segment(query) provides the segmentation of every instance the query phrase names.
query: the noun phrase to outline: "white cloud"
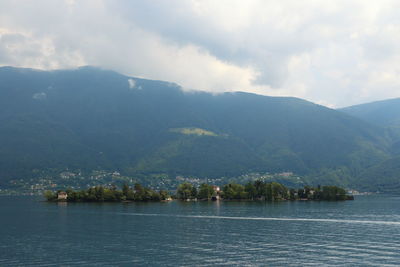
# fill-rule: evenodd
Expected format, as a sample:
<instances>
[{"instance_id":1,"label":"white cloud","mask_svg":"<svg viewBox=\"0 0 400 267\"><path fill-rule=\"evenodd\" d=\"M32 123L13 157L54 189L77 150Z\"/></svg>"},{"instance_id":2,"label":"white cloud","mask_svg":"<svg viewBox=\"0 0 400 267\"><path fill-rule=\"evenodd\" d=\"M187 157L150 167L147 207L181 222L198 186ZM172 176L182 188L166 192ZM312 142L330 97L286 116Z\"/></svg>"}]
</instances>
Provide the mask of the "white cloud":
<instances>
[{"instance_id":1,"label":"white cloud","mask_svg":"<svg viewBox=\"0 0 400 267\"><path fill-rule=\"evenodd\" d=\"M14 1L2 0L0 5L0 64L47 69L67 68L85 65L93 65L115 70L129 75L175 82L187 89L197 89L215 92L239 90L269 95L297 96L330 106L341 106L400 96L399 72L400 46L400 25L397 12L400 3L393 0L375 2L367 1L272 1L256 0L240 1L232 0L220 1L202 0L182 1L178 0L164 1L111 1L107 0L65 1L42 0L33 2L27 1L15 5Z\"/></svg>"}]
</instances>

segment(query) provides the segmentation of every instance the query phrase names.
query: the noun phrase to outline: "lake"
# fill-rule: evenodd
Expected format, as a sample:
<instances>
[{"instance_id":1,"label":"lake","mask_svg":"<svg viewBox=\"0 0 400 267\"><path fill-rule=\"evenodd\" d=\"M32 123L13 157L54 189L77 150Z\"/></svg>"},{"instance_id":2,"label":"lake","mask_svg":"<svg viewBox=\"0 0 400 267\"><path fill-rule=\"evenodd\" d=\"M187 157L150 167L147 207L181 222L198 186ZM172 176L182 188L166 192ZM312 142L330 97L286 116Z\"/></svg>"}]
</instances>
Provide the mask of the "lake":
<instances>
[{"instance_id":1,"label":"lake","mask_svg":"<svg viewBox=\"0 0 400 267\"><path fill-rule=\"evenodd\" d=\"M341 266L346 265L357 266L400 266L400 196L356 196L355 201L335 202L311 202L304 201L272 203L238 202L191 202L149 203L48 203L37 197L0 197L0 266L56 266L61 265L108 266L112 265L125 266L211 266L219 265L238 266Z\"/></svg>"}]
</instances>

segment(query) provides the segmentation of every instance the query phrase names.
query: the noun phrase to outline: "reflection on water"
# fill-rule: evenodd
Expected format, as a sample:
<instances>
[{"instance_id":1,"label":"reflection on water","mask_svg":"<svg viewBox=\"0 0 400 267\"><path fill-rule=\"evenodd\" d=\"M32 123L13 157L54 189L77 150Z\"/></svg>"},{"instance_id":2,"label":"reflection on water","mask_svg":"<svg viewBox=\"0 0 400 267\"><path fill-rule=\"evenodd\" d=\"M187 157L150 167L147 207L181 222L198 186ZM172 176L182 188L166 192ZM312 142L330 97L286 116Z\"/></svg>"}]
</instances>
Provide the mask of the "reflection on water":
<instances>
[{"instance_id":1,"label":"reflection on water","mask_svg":"<svg viewBox=\"0 0 400 267\"><path fill-rule=\"evenodd\" d=\"M61 207L64 207L68 205L68 202L66 202L60 201L62 202L57 202L57 205Z\"/></svg>"},{"instance_id":2,"label":"reflection on water","mask_svg":"<svg viewBox=\"0 0 400 267\"><path fill-rule=\"evenodd\" d=\"M400 266L400 209L397 204L400 199L396 197L382 196L361 196L354 201L340 202L285 202L279 203L213 202L131 203L127 204L117 203L46 203L30 197L0 197L1 226L0 231L0 266L33 265L125 265L178 266L185 265L208 266L220 265L319 266L355 265L362 266Z\"/></svg>"}]
</instances>

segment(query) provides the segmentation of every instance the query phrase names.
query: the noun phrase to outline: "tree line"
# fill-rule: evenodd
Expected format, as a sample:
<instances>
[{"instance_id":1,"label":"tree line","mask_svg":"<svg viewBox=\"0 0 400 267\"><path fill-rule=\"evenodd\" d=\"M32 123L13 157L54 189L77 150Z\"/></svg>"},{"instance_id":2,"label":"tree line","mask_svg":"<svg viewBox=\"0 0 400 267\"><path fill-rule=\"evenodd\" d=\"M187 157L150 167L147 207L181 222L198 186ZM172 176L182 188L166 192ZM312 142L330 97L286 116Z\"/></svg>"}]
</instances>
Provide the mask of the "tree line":
<instances>
[{"instance_id":1,"label":"tree line","mask_svg":"<svg viewBox=\"0 0 400 267\"><path fill-rule=\"evenodd\" d=\"M214 186L207 184L202 184L198 189L190 183L186 182L178 186L176 193L176 198L182 200L189 200L200 199L205 200L214 198L218 196L222 199L231 200L263 200L267 201L286 200L327 200L334 201L351 199L351 197L347 195L345 189L335 186L322 186L315 187L305 186L304 188L296 189L289 189L280 183L274 182L267 183L260 180L252 181L244 185L235 183L230 183L223 186L221 191L216 191Z\"/></svg>"},{"instance_id":2,"label":"tree line","mask_svg":"<svg viewBox=\"0 0 400 267\"><path fill-rule=\"evenodd\" d=\"M169 200L173 198L181 200L209 200L213 199L234 200L257 200L268 201L291 200L327 200L331 201L346 200L352 199L352 197L347 195L345 189L335 186L323 186L313 187L307 186L297 189L289 189L280 183L274 182L264 182L260 180L248 183L244 185L235 183L229 183L223 186L221 191L217 186L204 183L197 187L187 181L179 185L175 195L171 196L168 191L164 190L156 191L136 183L132 189L125 183L119 191L116 186L108 187L98 186L90 188L86 190L75 191L69 189L64 192L67 194L66 201L76 202L80 201L89 202L104 202L131 201L160 201ZM58 200L58 196L61 191L54 192L46 191L44 195L48 201L54 201Z\"/></svg>"}]
</instances>

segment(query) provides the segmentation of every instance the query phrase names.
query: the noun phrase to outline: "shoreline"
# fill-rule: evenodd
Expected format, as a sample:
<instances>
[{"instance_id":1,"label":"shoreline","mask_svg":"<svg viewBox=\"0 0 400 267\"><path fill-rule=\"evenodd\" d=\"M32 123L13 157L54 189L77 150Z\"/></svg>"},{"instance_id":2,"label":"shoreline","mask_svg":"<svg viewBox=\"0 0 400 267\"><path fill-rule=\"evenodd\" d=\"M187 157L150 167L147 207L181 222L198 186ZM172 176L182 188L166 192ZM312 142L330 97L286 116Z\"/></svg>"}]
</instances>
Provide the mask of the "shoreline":
<instances>
[{"instance_id":1,"label":"shoreline","mask_svg":"<svg viewBox=\"0 0 400 267\"><path fill-rule=\"evenodd\" d=\"M354 196L349 196L349 199L339 200L331 200L309 199L297 199L289 200L291 199L269 200L262 200L240 199L230 199L210 200L206 199L198 200L200 199L194 200L184 200L180 199L164 200L160 200L158 201L154 200L142 201L144 200L138 201L133 200L115 201L82 201L54 200L44 200L41 202L54 203L121 203L125 204L136 203L161 203L180 202L184 203L193 202L200 202L204 203L207 202L211 203L226 202L235 202L258 203L270 203L293 202L338 202L351 201L355 200Z\"/></svg>"}]
</instances>

